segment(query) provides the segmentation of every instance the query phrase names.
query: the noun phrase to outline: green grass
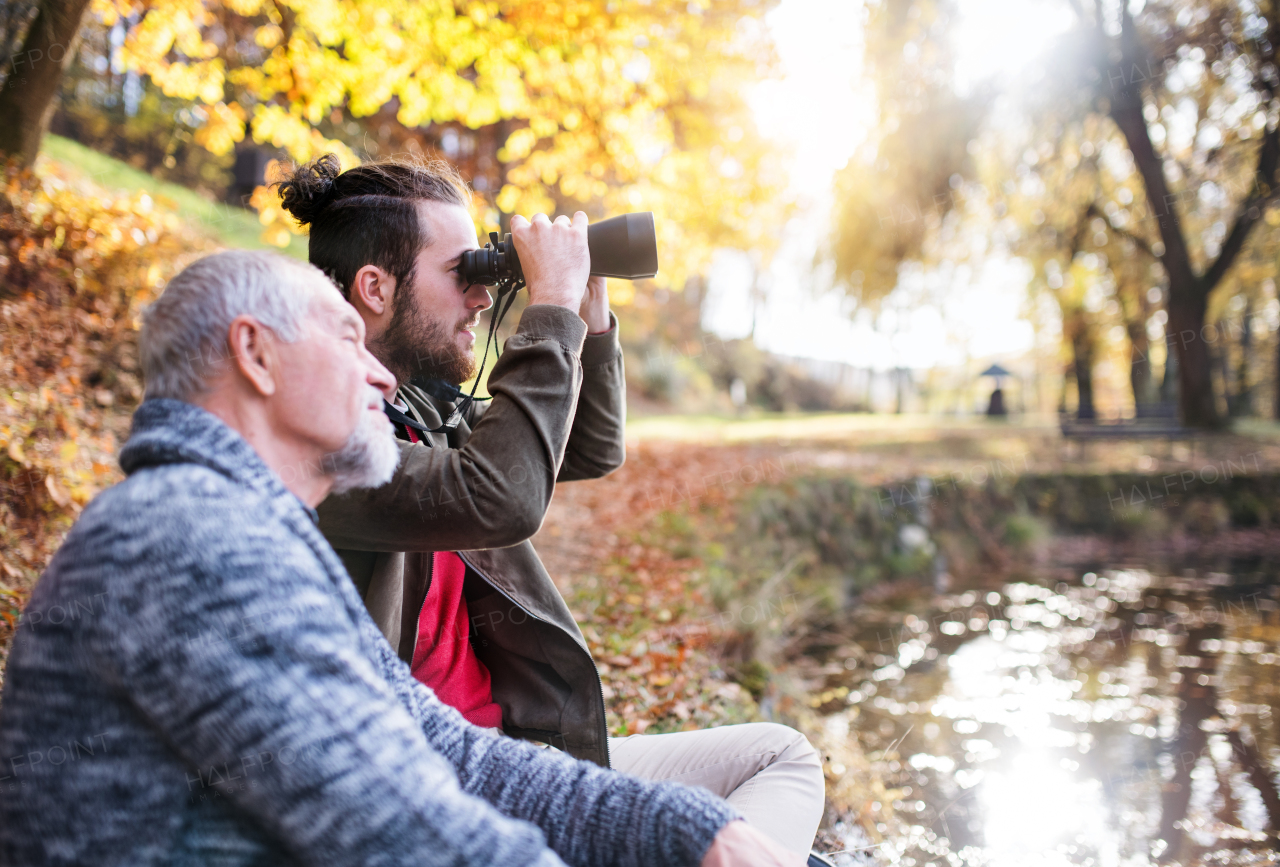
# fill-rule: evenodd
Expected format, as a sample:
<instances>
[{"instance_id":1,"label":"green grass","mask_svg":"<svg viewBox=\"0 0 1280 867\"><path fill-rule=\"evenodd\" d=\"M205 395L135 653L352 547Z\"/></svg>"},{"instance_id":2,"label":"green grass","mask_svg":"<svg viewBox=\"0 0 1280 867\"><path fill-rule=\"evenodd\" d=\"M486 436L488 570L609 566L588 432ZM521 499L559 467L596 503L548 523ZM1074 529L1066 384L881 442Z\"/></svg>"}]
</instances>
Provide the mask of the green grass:
<instances>
[{"instance_id":1,"label":"green grass","mask_svg":"<svg viewBox=\"0 0 1280 867\"><path fill-rule=\"evenodd\" d=\"M93 150L71 140L48 134L43 141L42 154L69 171L76 171L108 190L133 192L144 191L155 198L168 200L183 219L205 231L224 246L245 249L272 249L306 261L307 255L307 239L302 236L294 236L288 248L280 249L264 243L259 239L263 228L254 212L207 199L199 193L180 185L159 180L114 158Z\"/></svg>"},{"instance_id":2,"label":"green grass","mask_svg":"<svg viewBox=\"0 0 1280 867\"><path fill-rule=\"evenodd\" d=\"M1056 430L1056 417L1028 415L1008 421L994 422L980 416L956 417L916 414L826 413L762 413L735 417L708 415L664 415L629 417L627 424L628 437L641 440L730 443L775 440L877 440L904 441L935 438L947 434L971 437L1004 437L1026 433L1043 433Z\"/></svg>"},{"instance_id":3,"label":"green grass","mask_svg":"<svg viewBox=\"0 0 1280 867\"><path fill-rule=\"evenodd\" d=\"M1271 419L1257 418L1244 418L1234 420L1231 425L1232 432L1241 435L1266 440L1273 440L1280 439L1280 422Z\"/></svg>"}]
</instances>

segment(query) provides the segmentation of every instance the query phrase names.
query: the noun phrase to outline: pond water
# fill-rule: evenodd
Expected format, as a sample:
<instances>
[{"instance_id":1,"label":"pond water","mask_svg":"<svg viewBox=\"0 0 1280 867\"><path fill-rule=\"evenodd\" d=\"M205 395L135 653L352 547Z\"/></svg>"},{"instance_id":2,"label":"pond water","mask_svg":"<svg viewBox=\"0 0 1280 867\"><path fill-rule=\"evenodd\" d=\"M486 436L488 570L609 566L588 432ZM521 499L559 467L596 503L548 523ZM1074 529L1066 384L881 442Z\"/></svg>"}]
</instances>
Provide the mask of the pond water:
<instances>
[{"instance_id":1,"label":"pond water","mask_svg":"<svg viewBox=\"0 0 1280 867\"><path fill-rule=\"evenodd\" d=\"M1280 615L1276 584L1247 574L1200 573L1168 578L1135 568L1087 572L1070 584L1010 583L997 590L941 596L927 612L862 609L842 640L808 650L822 668L821 709L829 731L857 737L889 790L883 800L862 807L877 831L863 851L837 860L915 865L1030 865L1277 864L1275 827L1280 817L1274 782L1280 769Z\"/></svg>"}]
</instances>

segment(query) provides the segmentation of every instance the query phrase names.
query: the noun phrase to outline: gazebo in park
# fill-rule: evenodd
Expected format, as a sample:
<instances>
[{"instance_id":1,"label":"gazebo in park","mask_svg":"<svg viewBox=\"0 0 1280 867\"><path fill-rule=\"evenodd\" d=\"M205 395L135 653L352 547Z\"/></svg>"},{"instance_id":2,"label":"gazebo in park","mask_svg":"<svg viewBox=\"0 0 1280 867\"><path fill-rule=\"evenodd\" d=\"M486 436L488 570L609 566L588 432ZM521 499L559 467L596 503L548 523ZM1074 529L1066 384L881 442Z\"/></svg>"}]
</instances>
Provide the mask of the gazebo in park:
<instances>
[{"instance_id":1,"label":"gazebo in park","mask_svg":"<svg viewBox=\"0 0 1280 867\"><path fill-rule=\"evenodd\" d=\"M1013 376L1010 372L998 364L993 364L981 373L979 377L992 377L995 382L995 386L991 394L986 414L993 417L1006 417L1008 413L1004 400L1003 385L1003 377Z\"/></svg>"}]
</instances>

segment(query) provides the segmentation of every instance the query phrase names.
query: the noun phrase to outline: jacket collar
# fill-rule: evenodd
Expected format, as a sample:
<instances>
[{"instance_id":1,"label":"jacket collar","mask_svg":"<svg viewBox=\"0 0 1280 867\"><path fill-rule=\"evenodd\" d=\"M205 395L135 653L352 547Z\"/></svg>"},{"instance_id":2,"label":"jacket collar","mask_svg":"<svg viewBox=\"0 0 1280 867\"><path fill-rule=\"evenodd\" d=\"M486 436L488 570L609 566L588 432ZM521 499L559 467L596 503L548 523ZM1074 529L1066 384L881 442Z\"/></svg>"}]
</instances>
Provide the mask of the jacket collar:
<instances>
[{"instance_id":1,"label":"jacket collar","mask_svg":"<svg viewBox=\"0 0 1280 867\"><path fill-rule=\"evenodd\" d=\"M286 497L304 508L312 520L316 521L315 512L290 492L245 439L213 414L195 405L174 399L155 398L144 401L134 413L130 438L121 451L118 462L125 473L130 475L147 467L171 464L193 463L210 468L236 482L272 498Z\"/></svg>"}]
</instances>

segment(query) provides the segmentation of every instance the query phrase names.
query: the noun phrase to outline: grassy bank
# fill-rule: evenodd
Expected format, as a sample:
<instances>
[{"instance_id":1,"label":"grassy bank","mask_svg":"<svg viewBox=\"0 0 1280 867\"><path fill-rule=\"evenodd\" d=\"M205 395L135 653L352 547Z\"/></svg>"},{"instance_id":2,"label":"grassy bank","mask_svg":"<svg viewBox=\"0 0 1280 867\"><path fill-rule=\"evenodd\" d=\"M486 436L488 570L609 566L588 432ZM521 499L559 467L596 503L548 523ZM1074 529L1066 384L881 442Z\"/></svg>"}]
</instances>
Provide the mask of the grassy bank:
<instances>
[{"instance_id":1,"label":"grassy bank","mask_svg":"<svg viewBox=\"0 0 1280 867\"><path fill-rule=\"evenodd\" d=\"M263 228L256 214L248 209L210 200L186 187L158 180L147 173L65 138L50 135L45 138L42 148L42 157L58 164L60 171L81 176L107 190L133 194L144 192L173 211L190 226L207 234L220 246L247 249L272 249L305 260L307 256L307 238L295 235L284 250L263 243L260 238Z\"/></svg>"}]
</instances>

